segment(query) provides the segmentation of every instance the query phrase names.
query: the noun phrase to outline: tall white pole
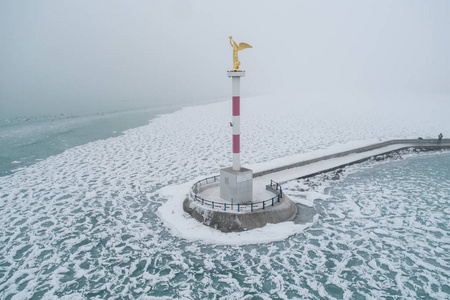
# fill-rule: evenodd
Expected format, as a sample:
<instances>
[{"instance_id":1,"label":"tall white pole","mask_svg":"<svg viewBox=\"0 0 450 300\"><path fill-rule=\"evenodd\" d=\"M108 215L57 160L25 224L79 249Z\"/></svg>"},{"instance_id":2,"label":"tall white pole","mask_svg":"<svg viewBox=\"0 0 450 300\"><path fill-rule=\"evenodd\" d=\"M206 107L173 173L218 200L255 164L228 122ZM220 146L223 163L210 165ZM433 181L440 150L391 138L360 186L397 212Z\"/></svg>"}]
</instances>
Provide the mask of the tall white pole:
<instances>
[{"instance_id":1,"label":"tall white pole","mask_svg":"<svg viewBox=\"0 0 450 300\"><path fill-rule=\"evenodd\" d=\"M247 203L253 200L253 174L252 170L242 167L240 163L240 122L240 78L246 75L244 70L232 70L228 72L228 76L232 78L232 152L233 160L232 167L224 168L220 170L220 197L225 200L240 204Z\"/></svg>"}]
</instances>

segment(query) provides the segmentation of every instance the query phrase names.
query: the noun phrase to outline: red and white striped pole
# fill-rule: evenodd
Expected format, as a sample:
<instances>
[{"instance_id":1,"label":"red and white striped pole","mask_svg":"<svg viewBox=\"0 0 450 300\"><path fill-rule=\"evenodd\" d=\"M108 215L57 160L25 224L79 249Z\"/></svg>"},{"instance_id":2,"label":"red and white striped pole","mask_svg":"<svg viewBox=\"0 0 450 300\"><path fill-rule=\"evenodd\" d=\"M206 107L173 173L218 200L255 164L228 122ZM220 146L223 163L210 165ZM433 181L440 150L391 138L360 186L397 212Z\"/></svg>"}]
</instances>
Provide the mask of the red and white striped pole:
<instances>
[{"instance_id":1,"label":"red and white striped pole","mask_svg":"<svg viewBox=\"0 0 450 300\"><path fill-rule=\"evenodd\" d=\"M233 128L232 132L233 154L233 160L232 169L235 171L239 171L241 167L240 164L240 77L245 76L245 71L228 71L228 76L232 78L232 120Z\"/></svg>"}]
</instances>

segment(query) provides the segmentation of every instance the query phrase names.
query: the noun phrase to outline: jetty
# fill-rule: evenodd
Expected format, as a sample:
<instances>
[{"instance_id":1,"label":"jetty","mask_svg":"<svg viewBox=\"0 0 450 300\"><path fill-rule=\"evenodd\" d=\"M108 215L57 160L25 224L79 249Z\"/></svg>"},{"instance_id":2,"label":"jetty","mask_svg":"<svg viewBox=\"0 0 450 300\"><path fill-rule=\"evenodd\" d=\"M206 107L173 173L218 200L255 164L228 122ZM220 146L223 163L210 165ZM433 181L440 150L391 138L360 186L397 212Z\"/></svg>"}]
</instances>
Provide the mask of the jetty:
<instances>
[{"instance_id":1,"label":"jetty","mask_svg":"<svg viewBox=\"0 0 450 300\"><path fill-rule=\"evenodd\" d=\"M450 148L450 139L396 139L382 142L366 146L314 158L259 171L253 172L253 200L247 203L234 203L220 198L220 175L206 178L195 183L192 187L189 195L183 203L183 209L200 222L225 232L236 231L242 231L262 227L269 223L277 223L294 219L301 208L297 207L282 191L282 184L291 180L305 178L328 172L371 159L375 159L394 152L409 149L416 149L434 151Z\"/></svg>"}]
</instances>

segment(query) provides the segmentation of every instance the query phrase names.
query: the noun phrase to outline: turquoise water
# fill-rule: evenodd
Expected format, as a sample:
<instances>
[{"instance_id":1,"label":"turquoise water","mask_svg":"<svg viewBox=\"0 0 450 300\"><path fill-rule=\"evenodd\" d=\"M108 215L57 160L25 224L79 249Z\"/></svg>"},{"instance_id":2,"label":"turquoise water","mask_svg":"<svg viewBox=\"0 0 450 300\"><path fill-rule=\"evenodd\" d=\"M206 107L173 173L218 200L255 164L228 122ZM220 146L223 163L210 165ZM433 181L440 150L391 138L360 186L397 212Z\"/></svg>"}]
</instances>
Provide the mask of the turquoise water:
<instances>
[{"instance_id":1,"label":"turquoise water","mask_svg":"<svg viewBox=\"0 0 450 300\"><path fill-rule=\"evenodd\" d=\"M1 142L0 211L0 299L202 299L206 298L229 299L344 299L417 298L444 299L450 297L449 279L450 243L449 233L450 153L418 155L402 160L348 168L343 178L337 181L324 181L320 176L312 180L311 188L326 192L315 201L318 217L311 227L280 242L242 246L221 246L179 238L165 226L156 212L168 200L159 194L162 187L182 183L217 171L217 166L228 161L227 144L217 137L229 134L228 117L212 123L230 106L225 103L188 109L159 118L154 116L171 110L127 111L105 114L47 118L4 123L0 127ZM251 151L256 163L273 156L273 148L268 152ZM292 154L292 147L287 143L276 148L280 157ZM337 140L325 138L326 144L309 143L314 147L323 148ZM267 145L265 136L255 136L256 145ZM151 118L151 125L131 129L124 135L123 130L148 123ZM290 136L294 143L299 131L295 127ZM352 138L371 136L365 133ZM298 146L306 151L315 150Z\"/></svg>"},{"instance_id":2,"label":"turquoise water","mask_svg":"<svg viewBox=\"0 0 450 300\"><path fill-rule=\"evenodd\" d=\"M450 222L448 218L450 211L450 153L436 155L423 155L379 165L351 174L344 180L333 185L329 192L333 198L329 201L317 201L317 207L320 212L320 221L308 231L317 233L322 239L321 259L325 264L317 270L326 276L328 283L334 285L335 296L350 291L354 297L367 298L412 298L439 299L450 298L449 266L450 256Z\"/></svg>"},{"instance_id":3,"label":"turquoise water","mask_svg":"<svg viewBox=\"0 0 450 300\"><path fill-rule=\"evenodd\" d=\"M150 108L99 113L82 115L64 114L35 117L16 118L0 122L0 176L9 175L15 171L62 152L68 149L94 141L119 136L125 130L144 125L159 114L171 112L180 108L174 105Z\"/></svg>"},{"instance_id":4,"label":"turquoise water","mask_svg":"<svg viewBox=\"0 0 450 300\"><path fill-rule=\"evenodd\" d=\"M76 299L153 299L203 299L207 298L228 299L351 299L410 298L444 299L450 297L449 273L450 247L449 216L450 210L450 153L441 154L421 155L388 163L376 164L371 167L353 167L343 180L328 182L319 177L313 180L316 185L325 185L328 196L316 200L315 205L319 215L317 222L303 233L292 236L284 241L258 245L236 246L220 246L183 240L172 235L156 215L157 208L165 201L158 193L158 187L146 194L139 195L120 188L120 182L126 179L115 173L96 178L102 169L101 165L88 165L86 172L71 163L71 155L48 160L47 164L62 169L62 175L79 178L77 187L48 175L33 177L37 169L47 167L43 163L26 172L4 178L0 207L3 222L0 238L0 299L31 299L72 297ZM96 184L102 184L105 194L94 193ZM75 154L85 156L82 148ZM20 187L14 184L26 180Z\"/></svg>"}]
</instances>

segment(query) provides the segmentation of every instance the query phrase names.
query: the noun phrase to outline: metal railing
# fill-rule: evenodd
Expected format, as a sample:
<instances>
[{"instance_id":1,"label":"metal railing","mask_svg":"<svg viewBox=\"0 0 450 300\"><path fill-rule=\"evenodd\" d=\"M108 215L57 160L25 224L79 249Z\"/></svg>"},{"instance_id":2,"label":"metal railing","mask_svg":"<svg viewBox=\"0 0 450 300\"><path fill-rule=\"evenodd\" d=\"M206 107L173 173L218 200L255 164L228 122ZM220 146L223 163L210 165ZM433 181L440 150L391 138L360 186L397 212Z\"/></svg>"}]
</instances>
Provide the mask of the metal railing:
<instances>
[{"instance_id":1,"label":"metal railing","mask_svg":"<svg viewBox=\"0 0 450 300\"><path fill-rule=\"evenodd\" d=\"M199 193L199 189L203 186L205 187L208 185L218 182L219 175L203 179L195 183L192 187L191 192L191 196L195 202L201 203L203 205L211 207L211 209L227 211L232 211L243 212L248 211L253 212L256 210L264 209L269 206L275 206L275 203L279 203L283 197L283 193L281 185L276 182L272 180L268 186L272 191L276 193L276 196L266 200L257 202L251 202L243 204L238 204L222 202L214 201L209 200L197 195Z\"/></svg>"},{"instance_id":2,"label":"metal railing","mask_svg":"<svg viewBox=\"0 0 450 300\"><path fill-rule=\"evenodd\" d=\"M204 186L210 185L214 183L218 183L218 179L221 177L218 175L210 177L198 181L193 185L191 189L191 193L195 194L195 195L199 193L199 189Z\"/></svg>"}]
</instances>

